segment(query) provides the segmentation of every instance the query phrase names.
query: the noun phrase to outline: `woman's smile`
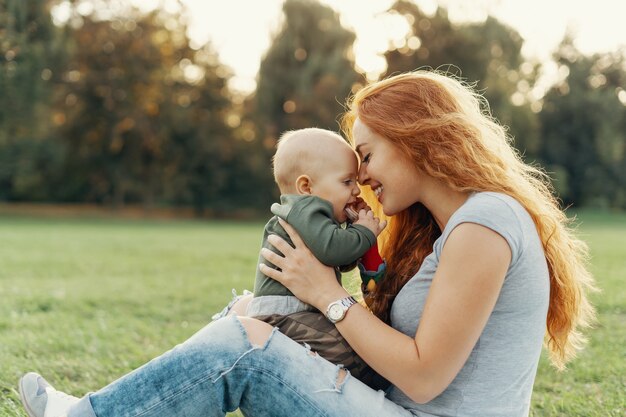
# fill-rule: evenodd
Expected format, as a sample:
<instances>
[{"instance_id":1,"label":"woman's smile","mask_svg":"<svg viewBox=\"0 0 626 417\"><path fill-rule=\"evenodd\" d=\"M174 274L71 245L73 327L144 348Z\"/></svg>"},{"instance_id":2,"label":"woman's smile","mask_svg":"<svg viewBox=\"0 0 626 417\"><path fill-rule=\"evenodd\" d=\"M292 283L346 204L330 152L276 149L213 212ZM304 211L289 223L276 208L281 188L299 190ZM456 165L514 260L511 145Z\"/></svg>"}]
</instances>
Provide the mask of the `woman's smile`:
<instances>
[{"instance_id":1,"label":"woman's smile","mask_svg":"<svg viewBox=\"0 0 626 417\"><path fill-rule=\"evenodd\" d=\"M373 190L373 191L379 201L380 203L383 192L383 186L381 185L371 189Z\"/></svg>"}]
</instances>

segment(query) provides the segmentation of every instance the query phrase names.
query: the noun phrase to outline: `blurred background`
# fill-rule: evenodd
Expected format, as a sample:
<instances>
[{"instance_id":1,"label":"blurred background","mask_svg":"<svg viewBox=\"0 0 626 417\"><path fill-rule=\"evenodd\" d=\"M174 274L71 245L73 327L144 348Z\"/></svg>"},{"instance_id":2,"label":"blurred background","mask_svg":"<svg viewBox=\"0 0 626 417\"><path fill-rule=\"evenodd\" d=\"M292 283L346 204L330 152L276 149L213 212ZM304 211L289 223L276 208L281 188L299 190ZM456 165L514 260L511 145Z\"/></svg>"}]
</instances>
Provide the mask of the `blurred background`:
<instances>
[{"instance_id":1,"label":"blurred background","mask_svg":"<svg viewBox=\"0 0 626 417\"><path fill-rule=\"evenodd\" d=\"M270 160L277 137L284 130L312 126L338 130L338 118L348 97L369 81L422 67L434 67L474 83L489 101L493 115L509 128L509 132L525 160L545 167L564 205L623 210L626 206L626 34L623 23L626 7L620 1L532 1L516 4L513 0L447 1L232 0L224 3L211 0L0 0L0 206L24 209L45 204L99 207L110 209L139 208L144 212L166 208L199 216L252 215L265 212L278 193L272 181Z\"/></svg>"},{"instance_id":2,"label":"blurred background","mask_svg":"<svg viewBox=\"0 0 626 417\"><path fill-rule=\"evenodd\" d=\"M41 372L60 389L77 395L95 390L191 336L230 300L230 289L252 288L263 224L278 193L271 175L271 157L277 137L283 130L314 126L336 130L347 98L366 83L399 72L429 67L461 77L483 93L526 161L545 167L569 215L579 215L577 232L590 246L591 269L603 291L592 295L599 316L588 346L563 374L551 370L545 354L541 361L531 404L531 417L623 417L626 406L626 320L626 29L624 0L401 0L0 0L0 375L0 416L25 417L15 385L20 375L33 369ZM358 276L343 280L357 294Z\"/></svg>"}]
</instances>

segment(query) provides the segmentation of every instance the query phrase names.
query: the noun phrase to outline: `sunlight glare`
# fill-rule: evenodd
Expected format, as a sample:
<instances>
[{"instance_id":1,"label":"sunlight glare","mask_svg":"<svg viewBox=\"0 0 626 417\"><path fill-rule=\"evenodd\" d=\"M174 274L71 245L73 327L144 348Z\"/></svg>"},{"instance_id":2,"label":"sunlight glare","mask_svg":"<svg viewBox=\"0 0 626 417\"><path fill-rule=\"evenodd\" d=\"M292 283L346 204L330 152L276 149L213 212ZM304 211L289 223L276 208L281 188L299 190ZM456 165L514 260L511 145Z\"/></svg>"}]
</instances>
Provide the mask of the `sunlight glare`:
<instances>
[{"instance_id":1,"label":"sunlight glare","mask_svg":"<svg viewBox=\"0 0 626 417\"><path fill-rule=\"evenodd\" d=\"M94 11L94 7L92 3L90 2L83 1L77 5L76 9L79 14L83 16L90 16Z\"/></svg>"},{"instance_id":2,"label":"sunlight glare","mask_svg":"<svg viewBox=\"0 0 626 417\"><path fill-rule=\"evenodd\" d=\"M626 106L626 92L624 89L618 88L618 92L617 95L619 100L622 104Z\"/></svg>"},{"instance_id":3,"label":"sunlight glare","mask_svg":"<svg viewBox=\"0 0 626 417\"><path fill-rule=\"evenodd\" d=\"M51 14L54 25L61 26L68 22L71 16L71 3L66 0L56 5L51 8Z\"/></svg>"},{"instance_id":4,"label":"sunlight glare","mask_svg":"<svg viewBox=\"0 0 626 417\"><path fill-rule=\"evenodd\" d=\"M593 4L586 2L531 0L523 2L511 0L477 0L471 3L464 0L413 0L426 15L432 16L439 6L446 7L452 22L484 20L489 13L517 30L523 39L522 54L535 62L548 63L554 50L568 30L574 35L574 45L584 53L615 51L621 45L626 44L626 28L623 17L626 13L626 2L611 0L594 0ZM230 88L243 94L254 91L260 63L282 23L282 0L231 0L224 2L201 0L179 0L188 10L184 17L188 24L187 34L192 48L199 51L208 41L218 53L220 62L234 70L229 83ZM366 2L359 0L318 0L337 11L343 26L355 32L354 58L357 70L374 80L387 69L383 54L389 47L405 50L414 50L426 60L428 55L419 38L406 37L410 23L402 15L391 16L385 13L396 0L381 0ZM75 1L61 0L51 8L53 23L59 26L69 24L79 26L82 17L97 14L97 18L108 18L115 10L98 10L90 0ZM178 13L181 3L177 0L131 0L131 4L146 12L162 7L169 13ZM534 96L546 90L551 81L563 79L563 74L549 64L541 70L541 85L529 93ZM527 65L521 71L532 72L534 67ZM172 29L179 22L167 22ZM297 57L301 60L304 55L300 50Z\"/></svg>"}]
</instances>

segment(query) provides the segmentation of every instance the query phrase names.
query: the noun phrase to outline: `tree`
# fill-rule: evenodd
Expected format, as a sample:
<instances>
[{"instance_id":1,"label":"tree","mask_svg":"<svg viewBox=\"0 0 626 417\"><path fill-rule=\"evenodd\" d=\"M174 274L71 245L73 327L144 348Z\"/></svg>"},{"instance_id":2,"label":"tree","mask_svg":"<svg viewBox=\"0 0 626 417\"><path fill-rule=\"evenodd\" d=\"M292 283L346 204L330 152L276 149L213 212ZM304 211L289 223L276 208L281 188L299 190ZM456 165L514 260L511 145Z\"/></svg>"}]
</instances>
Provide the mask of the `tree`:
<instances>
[{"instance_id":1,"label":"tree","mask_svg":"<svg viewBox=\"0 0 626 417\"><path fill-rule=\"evenodd\" d=\"M283 6L284 21L260 65L257 90L249 105L250 117L257 127L255 136L257 151L264 154L266 170L263 180L263 189L274 188L270 170L270 160L277 139L284 131L313 126L339 131L338 118L344 109L343 105L356 84L364 79L355 71L352 51L355 35L341 25L337 13L332 9L313 0L286 0Z\"/></svg>"},{"instance_id":2,"label":"tree","mask_svg":"<svg viewBox=\"0 0 626 417\"><path fill-rule=\"evenodd\" d=\"M66 180L61 186L62 199L109 203L117 206L130 202L141 202L148 206L167 199L183 203L194 203L200 213L214 199L224 198L222 192L223 176L232 174L222 170L224 158L230 158L231 131L223 119L231 104L226 84L229 76L208 46L196 51L189 46L184 15L172 14L159 10L146 14L129 7L112 15L100 16L97 10L108 10L103 6L87 16L74 16L81 21L71 32L71 57L58 86L57 118L68 149Z\"/></svg>"},{"instance_id":3,"label":"tree","mask_svg":"<svg viewBox=\"0 0 626 417\"><path fill-rule=\"evenodd\" d=\"M0 89L0 200L41 200L50 198L49 180L58 172L62 156L62 146L54 139L50 113L51 90L50 80L62 64L64 57L64 37L62 31L53 25L49 12L50 2L43 0L6 0L0 8Z\"/></svg>"},{"instance_id":4,"label":"tree","mask_svg":"<svg viewBox=\"0 0 626 417\"><path fill-rule=\"evenodd\" d=\"M341 26L337 12L312 0L287 0L283 5L284 21L283 26L261 63L258 79L258 88L256 94L256 111L259 117L268 127L269 132L275 135L287 130L313 126L335 130L338 129L337 116L343 112L343 106L355 83L362 79L355 71L352 51L355 35Z\"/></svg>"},{"instance_id":5,"label":"tree","mask_svg":"<svg viewBox=\"0 0 626 417\"><path fill-rule=\"evenodd\" d=\"M517 147L531 159L537 155L539 143L537 115L532 112L528 101L525 96L535 81L538 69L527 63L522 67L524 60L521 55L522 39L515 30L492 17L488 17L484 22L457 24L450 22L446 9L438 8L433 16L429 16L422 12L416 4L407 0L398 0L390 9L389 13L401 15L406 19L410 29L406 35L404 45L398 48L393 48L386 53L388 68L385 75L414 70L420 68L434 68L460 77L471 84L475 83L478 90L483 92L489 103L493 115L503 124L508 127Z\"/></svg>"},{"instance_id":6,"label":"tree","mask_svg":"<svg viewBox=\"0 0 626 417\"><path fill-rule=\"evenodd\" d=\"M238 138L234 129L238 124L239 116L233 109L227 84L228 71L218 63L215 53L208 45L198 53L195 61L204 65L206 75L203 81L197 85L187 87L183 94L193 98L193 104L186 108L170 113L164 122L171 127L171 139L164 148L167 156L166 172L172 173L164 182L169 185L165 195L167 199L180 204L192 204L199 216L208 208L216 212L232 212L233 209L254 206L254 194L267 190L260 190L255 186L253 169L255 165L250 163L253 156L249 151L250 143ZM227 119L232 126L226 124Z\"/></svg>"},{"instance_id":7,"label":"tree","mask_svg":"<svg viewBox=\"0 0 626 417\"><path fill-rule=\"evenodd\" d=\"M578 51L570 38L565 38L553 56L566 77L550 89L544 98L543 110L540 114L542 129L541 157L550 170L556 174L555 184L566 204L626 208L626 93L624 89L626 82L626 59L624 51L586 56Z\"/></svg>"}]
</instances>

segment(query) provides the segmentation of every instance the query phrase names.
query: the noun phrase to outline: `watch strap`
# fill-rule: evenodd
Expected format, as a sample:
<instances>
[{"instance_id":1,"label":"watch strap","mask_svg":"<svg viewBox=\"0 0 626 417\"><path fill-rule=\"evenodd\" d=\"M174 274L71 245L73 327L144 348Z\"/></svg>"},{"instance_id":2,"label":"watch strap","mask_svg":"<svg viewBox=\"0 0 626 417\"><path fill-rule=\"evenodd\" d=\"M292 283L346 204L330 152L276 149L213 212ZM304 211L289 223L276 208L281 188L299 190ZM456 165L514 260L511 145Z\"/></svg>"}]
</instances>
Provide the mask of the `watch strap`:
<instances>
[{"instance_id":1,"label":"watch strap","mask_svg":"<svg viewBox=\"0 0 626 417\"><path fill-rule=\"evenodd\" d=\"M353 296L348 296L338 301L345 307L348 308L357 303L356 298L355 300Z\"/></svg>"},{"instance_id":2,"label":"watch strap","mask_svg":"<svg viewBox=\"0 0 626 417\"><path fill-rule=\"evenodd\" d=\"M326 311L325 315L332 323L336 323L344 319L347 311L352 305L357 304L357 302L352 295L344 298L337 300L329 304ZM341 316L337 318L333 318L331 314L330 314L332 307L339 305L343 310Z\"/></svg>"}]
</instances>

